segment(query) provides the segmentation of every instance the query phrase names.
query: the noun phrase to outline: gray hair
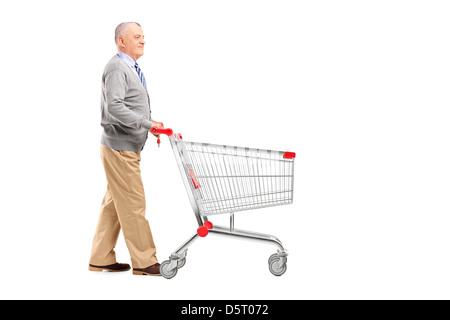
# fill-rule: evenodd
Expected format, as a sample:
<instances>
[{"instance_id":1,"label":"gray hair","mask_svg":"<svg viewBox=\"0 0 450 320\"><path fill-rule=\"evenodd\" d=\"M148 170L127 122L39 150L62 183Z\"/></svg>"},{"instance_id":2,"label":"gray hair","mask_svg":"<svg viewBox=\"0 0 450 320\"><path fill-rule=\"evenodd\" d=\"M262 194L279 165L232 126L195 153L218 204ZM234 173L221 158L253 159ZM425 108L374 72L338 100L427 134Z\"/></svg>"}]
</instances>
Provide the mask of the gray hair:
<instances>
[{"instance_id":1,"label":"gray hair","mask_svg":"<svg viewBox=\"0 0 450 320\"><path fill-rule=\"evenodd\" d=\"M135 22L123 22L118 25L115 30L115 42L117 45L119 37L124 37L128 28L129 25L131 24L135 24L141 27L141 26L139 23Z\"/></svg>"}]
</instances>

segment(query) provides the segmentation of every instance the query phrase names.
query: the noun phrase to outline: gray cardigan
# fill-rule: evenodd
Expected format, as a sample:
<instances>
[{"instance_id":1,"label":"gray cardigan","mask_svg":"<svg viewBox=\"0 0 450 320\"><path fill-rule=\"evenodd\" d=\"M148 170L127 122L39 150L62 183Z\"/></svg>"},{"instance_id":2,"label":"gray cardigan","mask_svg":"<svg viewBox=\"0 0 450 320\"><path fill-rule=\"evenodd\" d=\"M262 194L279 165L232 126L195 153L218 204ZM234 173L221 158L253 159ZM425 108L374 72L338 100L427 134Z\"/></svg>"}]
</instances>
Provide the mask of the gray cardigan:
<instances>
[{"instance_id":1,"label":"gray cardigan","mask_svg":"<svg viewBox=\"0 0 450 320\"><path fill-rule=\"evenodd\" d=\"M152 123L150 105L150 100L147 92L140 80L123 60L117 54L106 64L102 79L101 114L101 125L103 129L101 140L101 144L116 150L133 151L138 152L142 150L147 139L148 133Z\"/></svg>"}]
</instances>

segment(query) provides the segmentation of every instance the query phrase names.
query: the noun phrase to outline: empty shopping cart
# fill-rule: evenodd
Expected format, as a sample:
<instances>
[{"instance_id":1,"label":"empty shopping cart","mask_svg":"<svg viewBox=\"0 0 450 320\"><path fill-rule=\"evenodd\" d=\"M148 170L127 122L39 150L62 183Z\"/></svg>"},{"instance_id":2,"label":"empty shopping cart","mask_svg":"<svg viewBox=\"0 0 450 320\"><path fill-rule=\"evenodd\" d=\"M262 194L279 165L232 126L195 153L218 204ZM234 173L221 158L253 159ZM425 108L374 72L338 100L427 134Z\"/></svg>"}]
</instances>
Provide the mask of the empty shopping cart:
<instances>
[{"instance_id":1,"label":"empty shopping cart","mask_svg":"<svg viewBox=\"0 0 450 320\"><path fill-rule=\"evenodd\" d=\"M278 247L278 251L270 256L268 263L270 272L278 277L286 272L287 251L279 239L271 235L242 230L234 228L234 212L288 204L293 203L294 167L295 153L289 152L266 150L184 141L180 134L173 133L173 129L162 129L152 128L152 133L166 134L169 138L191 205L199 226L196 232L176 250L170 255L169 259L161 263L160 270L162 276L169 279L174 277L179 269L185 265L188 247L199 237L205 237L208 233L231 237L236 237L272 243ZM230 214L230 227L215 226L208 220L208 216L226 213Z\"/></svg>"}]
</instances>

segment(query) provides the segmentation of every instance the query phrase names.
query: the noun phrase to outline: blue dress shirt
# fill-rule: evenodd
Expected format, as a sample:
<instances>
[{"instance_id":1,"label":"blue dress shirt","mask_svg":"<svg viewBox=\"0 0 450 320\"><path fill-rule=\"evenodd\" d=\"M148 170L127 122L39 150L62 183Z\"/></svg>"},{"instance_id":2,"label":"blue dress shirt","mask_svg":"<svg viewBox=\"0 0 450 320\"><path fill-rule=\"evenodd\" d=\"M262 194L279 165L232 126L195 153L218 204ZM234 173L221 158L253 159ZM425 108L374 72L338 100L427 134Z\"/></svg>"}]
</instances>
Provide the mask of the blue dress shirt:
<instances>
[{"instance_id":1,"label":"blue dress shirt","mask_svg":"<svg viewBox=\"0 0 450 320\"><path fill-rule=\"evenodd\" d=\"M131 68L134 73L138 78L140 80L139 76L135 67L136 61L132 58L126 54L122 52L118 51L117 55Z\"/></svg>"}]
</instances>

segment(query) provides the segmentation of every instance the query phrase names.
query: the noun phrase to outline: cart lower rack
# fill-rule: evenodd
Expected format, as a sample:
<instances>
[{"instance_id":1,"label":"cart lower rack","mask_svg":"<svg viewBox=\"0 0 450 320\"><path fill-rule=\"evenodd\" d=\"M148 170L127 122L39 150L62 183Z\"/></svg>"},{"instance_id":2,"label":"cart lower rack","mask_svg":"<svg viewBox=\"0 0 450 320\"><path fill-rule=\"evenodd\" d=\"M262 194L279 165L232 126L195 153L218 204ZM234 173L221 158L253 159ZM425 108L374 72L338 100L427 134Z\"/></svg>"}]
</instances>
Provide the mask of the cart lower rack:
<instances>
[{"instance_id":1,"label":"cart lower rack","mask_svg":"<svg viewBox=\"0 0 450 320\"><path fill-rule=\"evenodd\" d=\"M187 249L199 237L204 237L210 233L230 237L235 237L271 243L277 246L278 252L269 257L269 269L275 276L280 276L286 271L287 251L279 239L271 235L236 229L234 227L234 212L288 204L293 203L294 163L295 153L192 142L184 141L180 134L174 134L172 129L161 129L153 128L152 133L166 134L169 138L191 205L199 225L197 232L193 235L171 254L168 260L161 263L160 270L162 276L169 279L174 277L179 269L185 265ZM215 226L209 221L207 216L230 213L230 227Z\"/></svg>"}]
</instances>

